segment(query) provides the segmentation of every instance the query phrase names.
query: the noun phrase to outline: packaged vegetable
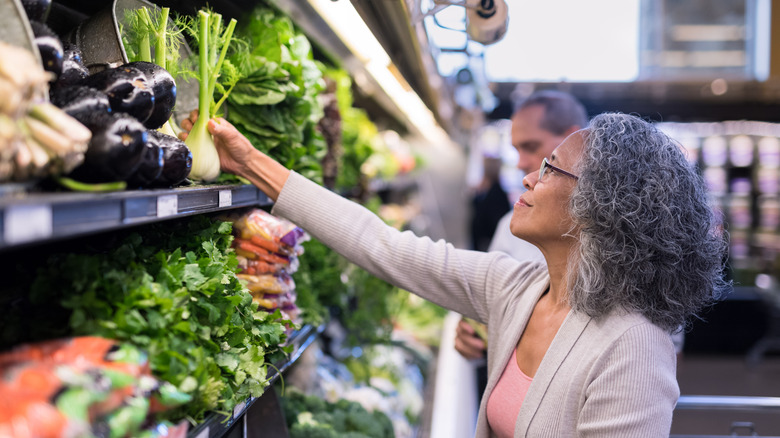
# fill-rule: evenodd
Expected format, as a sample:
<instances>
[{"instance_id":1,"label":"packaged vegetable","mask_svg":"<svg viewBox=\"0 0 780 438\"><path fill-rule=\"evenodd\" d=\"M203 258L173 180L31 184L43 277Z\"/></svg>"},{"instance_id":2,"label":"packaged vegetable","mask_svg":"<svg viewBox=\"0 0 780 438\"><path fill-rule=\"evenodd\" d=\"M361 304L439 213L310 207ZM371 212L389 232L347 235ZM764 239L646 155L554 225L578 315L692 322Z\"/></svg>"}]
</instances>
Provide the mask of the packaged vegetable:
<instances>
[{"instance_id":1,"label":"packaged vegetable","mask_svg":"<svg viewBox=\"0 0 780 438\"><path fill-rule=\"evenodd\" d=\"M236 274L238 278L247 282L246 287L253 293L280 294L293 292L295 288L295 284L293 279L289 274L284 273L277 275L271 275L267 274L261 275Z\"/></svg>"},{"instance_id":2,"label":"packaged vegetable","mask_svg":"<svg viewBox=\"0 0 780 438\"><path fill-rule=\"evenodd\" d=\"M287 220L276 217L261 209L253 209L239 217L234 216L229 218L233 223L240 239L247 240L260 247L272 253L290 256L300 254L301 249L299 245L308 240L308 236L303 230Z\"/></svg>"},{"instance_id":3,"label":"packaged vegetable","mask_svg":"<svg viewBox=\"0 0 780 438\"><path fill-rule=\"evenodd\" d=\"M189 396L180 392L171 383L160 381L152 376L146 354L132 345L98 337L79 337L23 345L0 355L0 436L28 437L48 437L105 435L113 437L136 436L152 414L188 402Z\"/></svg>"}]
</instances>

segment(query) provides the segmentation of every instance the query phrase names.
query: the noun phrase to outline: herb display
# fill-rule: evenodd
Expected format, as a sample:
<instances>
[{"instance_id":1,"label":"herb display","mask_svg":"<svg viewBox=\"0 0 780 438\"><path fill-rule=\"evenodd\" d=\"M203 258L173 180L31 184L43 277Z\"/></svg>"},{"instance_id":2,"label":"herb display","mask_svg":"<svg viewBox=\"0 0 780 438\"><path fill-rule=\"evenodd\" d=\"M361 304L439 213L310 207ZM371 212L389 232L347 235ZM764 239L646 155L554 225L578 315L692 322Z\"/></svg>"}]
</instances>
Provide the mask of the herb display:
<instances>
[{"instance_id":1,"label":"herb display","mask_svg":"<svg viewBox=\"0 0 780 438\"><path fill-rule=\"evenodd\" d=\"M348 264L347 260L315 239L311 239L303 243L304 253L299 259L299 268L293 276L296 284L297 304L301 312L301 318L307 323L314 325L319 325L327 321L330 316L330 307L342 307L347 297L344 284L342 280L342 273Z\"/></svg>"},{"instance_id":2,"label":"herb display","mask_svg":"<svg viewBox=\"0 0 780 438\"><path fill-rule=\"evenodd\" d=\"M314 238L303 244L305 252L300 258L300 266L294 276L296 284L297 302L304 322L315 325L325 321L330 312L348 331L347 342L351 345L357 345L388 342L393 328L393 321L400 304L395 287L353 264Z\"/></svg>"},{"instance_id":3,"label":"herb display","mask_svg":"<svg viewBox=\"0 0 780 438\"><path fill-rule=\"evenodd\" d=\"M378 410L370 412L359 403L341 399L333 403L327 401L316 396L304 394L297 390L292 389L287 391L281 401L291 438L337 438L341 437L358 438L395 438L393 424L387 415Z\"/></svg>"},{"instance_id":4,"label":"herb display","mask_svg":"<svg viewBox=\"0 0 780 438\"><path fill-rule=\"evenodd\" d=\"M347 72L340 69L328 69L324 74L336 83L336 97L341 118L342 149L340 159L339 171L336 180L335 190L346 193L356 194L358 198L366 199L370 194L366 193L368 181L377 177L390 178L398 172L398 167L382 137L376 125L369 117L365 110L353 106L352 81Z\"/></svg>"},{"instance_id":5,"label":"herb display","mask_svg":"<svg viewBox=\"0 0 780 438\"><path fill-rule=\"evenodd\" d=\"M192 402L168 414L167 418L189 417L197 421L202 420L206 412L215 410L230 412L236 403L250 396L259 396L267 385L267 368L269 363L282 359L285 353L279 345L285 340L285 327L279 313L259 312L251 296L235 275L237 260L231 248L231 224L200 216L174 227L162 223L131 235L120 245L106 254L68 254L51 256L32 287L32 299L43 304L58 300L70 314L69 324L74 335L96 335L130 342L149 353L151 368L155 376L173 384L193 397Z\"/></svg>"},{"instance_id":6,"label":"herb display","mask_svg":"<svg viewBox=\"0 0 780 438\"><path fill-rule=\"evenodd\" d=\"M244 77L238 81L228 98L228 120L258 148L289 168L317 182L322 183L321 161L326 152L325 142L316 125L323 115L323 110L316 97L324 88L320 63L313 60L311 44L305 35L297 31L289 18L269 8L259 7L241 21L242 25L235 32L247 45L237 52L230 58Z\"/></svg>"}]
</instances>

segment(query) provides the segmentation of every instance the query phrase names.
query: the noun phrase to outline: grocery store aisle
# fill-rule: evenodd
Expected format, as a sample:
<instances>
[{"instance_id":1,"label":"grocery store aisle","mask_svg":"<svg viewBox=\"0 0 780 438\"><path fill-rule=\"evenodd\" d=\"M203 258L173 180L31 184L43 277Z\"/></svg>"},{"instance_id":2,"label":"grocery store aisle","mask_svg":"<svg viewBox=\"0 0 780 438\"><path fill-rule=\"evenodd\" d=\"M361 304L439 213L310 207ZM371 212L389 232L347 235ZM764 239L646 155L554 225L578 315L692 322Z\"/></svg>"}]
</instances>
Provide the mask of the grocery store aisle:
<instances>
[{"instance_id":1,"label":"grocery store aisle","mask_svg":"<svg viewBox=\"0 0 780 438\"><path fill-rule=\"evenodd\" d=\"M418 149L425 162L423 170L417 179L422 215L413 222L414 230L417 234L430 236L433 240L444 239L459 248L467 248L469 240L468 232L469 208L469 201L465 175L467 163L465 152L456 145L452 144L428 145Z\"/></svg>"}]
</instances>

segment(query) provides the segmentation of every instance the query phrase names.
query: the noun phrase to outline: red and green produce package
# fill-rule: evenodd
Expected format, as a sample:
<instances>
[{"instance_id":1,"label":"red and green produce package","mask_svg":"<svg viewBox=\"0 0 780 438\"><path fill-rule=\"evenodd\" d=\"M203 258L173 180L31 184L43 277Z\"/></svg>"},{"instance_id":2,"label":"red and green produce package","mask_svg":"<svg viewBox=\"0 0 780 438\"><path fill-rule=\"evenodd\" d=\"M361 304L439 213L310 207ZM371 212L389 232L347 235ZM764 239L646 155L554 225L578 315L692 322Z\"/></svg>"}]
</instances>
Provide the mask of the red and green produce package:
<instances>
[{"instance_id":1,"label":"red and green produce package","mask_svg":"<svg viewBox=\"0 0 780 438\"><path fill-rule=\"evenodd\" d=\"M106 435L112 437L136 436L151 414L189 401L189 397L166 382L161 382L151 375L146 354L131 345L104 338L85 336L23 345L0 355L0 437L54 437Z\"/></svg>"}]
</instances>

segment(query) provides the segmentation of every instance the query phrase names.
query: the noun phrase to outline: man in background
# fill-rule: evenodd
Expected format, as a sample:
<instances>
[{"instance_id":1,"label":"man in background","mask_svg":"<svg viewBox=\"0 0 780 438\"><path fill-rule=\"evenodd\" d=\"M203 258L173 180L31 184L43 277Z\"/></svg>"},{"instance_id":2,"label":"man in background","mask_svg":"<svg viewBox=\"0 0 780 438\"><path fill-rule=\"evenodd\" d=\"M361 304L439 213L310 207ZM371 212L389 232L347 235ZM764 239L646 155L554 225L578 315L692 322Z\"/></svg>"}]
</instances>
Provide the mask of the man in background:
<instances>
[{"instance_id":1,"label":"man in background","mask_svg":"<svg viewBox=\"0 0 780 438\"><path fill-rule=\"evenodd\" d=\"M534 92L515 107L511 120L511 143L518 153L517 167L526 175L539 169L544 158L549 158L554 149L570 134L586 126L588 122L587 114L583 105L573 96L565 92L550 90ZM511 209L498 223L489 247L487 251L502 251L520 260L534 260L543 259L541 252L533 245L511 234L509 224L512 214ZM486 343L477 333L482 330L474 325L478 323L461 319L456 330L455 349L467 359L485 359ZM486 368L484 364L477 369L478 396L481 397L486 383Z\"/></svg>"},{"instance_id":2,"label":"man in background","mask_svg":"<svg viewBox=\"0 0 780 438\"><path fill-rule=\"evenodd\" d=\"M471 219L470 223L471 249L479 251L487 251L494 235L499 222L512 208L506 192L503 188L500 181L502 162L500 157L485 155L483 159L483 178L475 188L471 200Z\"/></svg>"}]
</instances>

